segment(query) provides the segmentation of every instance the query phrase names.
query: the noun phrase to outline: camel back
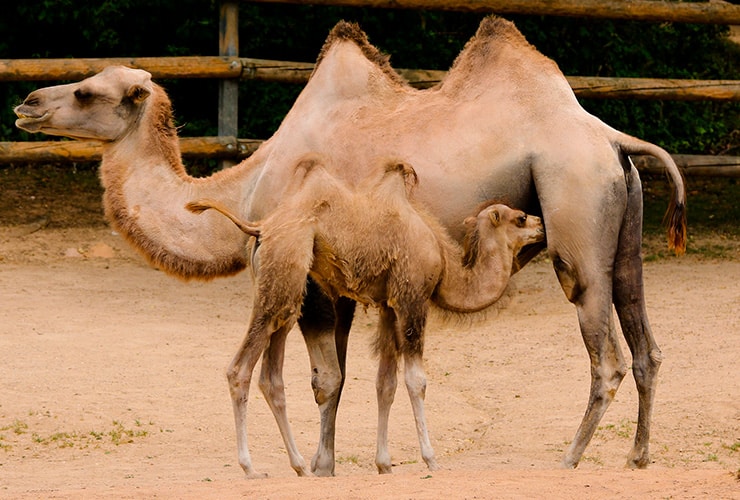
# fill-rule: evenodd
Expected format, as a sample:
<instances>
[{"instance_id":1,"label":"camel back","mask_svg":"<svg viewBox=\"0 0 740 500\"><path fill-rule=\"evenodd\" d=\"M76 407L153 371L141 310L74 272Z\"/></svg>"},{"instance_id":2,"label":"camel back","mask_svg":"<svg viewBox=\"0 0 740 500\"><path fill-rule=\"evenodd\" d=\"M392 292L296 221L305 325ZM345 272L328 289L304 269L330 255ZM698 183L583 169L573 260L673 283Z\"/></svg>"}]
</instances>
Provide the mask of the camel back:
<instances>
[{"instance_id":1,"label":"camel back","mask_svg":"<svg viewBox=\"0 0 740 500\"><path fill-rule=\"evenodd\" d=\"M476 33L467 43L453 63L449 72L440 84L421 92L433 92L441 88L455 93L474 85L481 85L492 91L492 86L511 87L532 95L539 95L540 99L548 98L542 105L548 105L557 94L567 101L580 107L567 81L555 62L542 54L529 43L512 22L492 15L483 19ZM390 66L389 56L382 53L370 43L367 36L356 23L340 21L330 32L320 52L312 77L333 47L338 43L349 42L358 47L365 58L394 84L411 91L410 85Z\"/></svg>"}]
</instances>

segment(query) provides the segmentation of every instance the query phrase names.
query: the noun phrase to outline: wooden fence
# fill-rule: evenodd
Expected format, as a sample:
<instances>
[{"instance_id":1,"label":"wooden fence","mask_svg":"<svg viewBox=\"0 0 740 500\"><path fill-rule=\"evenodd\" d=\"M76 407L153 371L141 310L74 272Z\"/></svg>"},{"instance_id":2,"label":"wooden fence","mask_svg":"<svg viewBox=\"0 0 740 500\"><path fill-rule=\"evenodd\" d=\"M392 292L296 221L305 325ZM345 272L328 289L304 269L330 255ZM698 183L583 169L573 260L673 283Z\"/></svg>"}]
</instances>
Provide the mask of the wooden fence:
<instances>
[{"instance_id":1,"label":"wooden fence","mask_svg":"<svg viewBox=\"0 0 740 500\"><path fill-rule=\"evenodd\" d=\"M122 64L147 70L156 78L211 78L220 80L219 99L218 137L181 138L181 149L185 157L218 158L228 163L249 156L262 141L237 138L238 104L238 83L243 80L272 81L305 84L313 68L313 63L264 60L238 57L238 2L223 1L220 10L219 55L208 57L161 57L86 59L30 59L0 60L0 81L79 80L96 73L111 64ZM256 2L297 3L394 8L451 10L486 13L547 15L699 23L740 24L740 6L722 2L667 2L655 0L610 1L592 0L363 0L251 0ZM740 81L633 78L567 77L576 95L584 98L740 101ZM36 142L0 142L0 163L27 162L91 161L100 159L100 145L91 141L40 141ZM740 157L675 155L675 159L686 175L723 176L740 176ZM399 69L399 73L416 87L425 88L435 85L444 77L445 72L415 69ZM636 158L636 163L642 171L659 171L659 167L647 158Z\"/></svg>"}]
</instances>

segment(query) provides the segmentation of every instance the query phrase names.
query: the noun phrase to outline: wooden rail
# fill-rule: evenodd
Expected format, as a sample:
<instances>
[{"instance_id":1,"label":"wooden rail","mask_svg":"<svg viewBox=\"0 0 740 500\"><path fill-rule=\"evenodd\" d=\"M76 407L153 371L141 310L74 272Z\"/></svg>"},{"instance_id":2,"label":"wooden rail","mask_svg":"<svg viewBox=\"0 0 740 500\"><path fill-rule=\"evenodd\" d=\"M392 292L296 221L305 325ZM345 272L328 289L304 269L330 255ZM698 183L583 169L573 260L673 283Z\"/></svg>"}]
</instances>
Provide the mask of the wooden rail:
<instances>
[{"instance_id":1,"label":"wooden rail","mask_svg":"<svg viewBox=\"0 0 740 500\"><path fill-rule=\"evenodd\" d=\"M482 13L542 15L646 21L736 25L740 24L740 6L721 1L699 2L686 2L651 0L620 0L614 1L592 0L309 0L252 0L253 2L321 5L405 9L424 9Z\"/></svg>"},{"instance_id":2,"label":"wooden rail","mask_svg":"<svg viewBox=\"0 0 740 500\"><path fill-rule=\"evenodd\" d=\"M0 163L15 163L46 162L50 163L98 161L102 158L103 146L100 141L80 140L58 140L54 141L10 142L0 142ZM180 146L183 157L192 158L239 159L251 155L263 141L257 140L239 140L235 137L222 136L218 137L200 137L180 138Z\"/></svg>"},{"instance_id":3,"label":"wooden rail","mask_svg":"<svg viewBox=\"0 0 740 500\"><path fill-rule=\"evenodd\" d=\"M147 70L157 79L170 78L208 78L254 80L301 84L307 81L314 67L313 63L281 61L246 58L231 56L208 57L115 58L105 59L28 59L0 60L0 81L14 81L79 80L95 74L108 65L119 64ZM579 97L598 99L653 99L676 100L740 101L740 81L725 80L664 79L568 76L568 82ZM446 76L446 71L415 69L398 69L399 73L416 88L427 88L437 84ZM236 104L230 107L232 124L236 115ZM231 131L222 135L236 135L234 123Z\"/></svg>"},{"instance_id":4,"label":"wooden rail","mask_svg":"<svg viewBox=\"0 0 740 500\"><path fill-rule=\"evenodd\" d=\"M222 80L219 89L219 137L181 138L181 151L186 158L219 158L224 165L250 155L262 141L237 139L238 80L272 81L301 84L305 83L313 70L314 63L264 60L238 57L238 0L223 0L220 9L219 56L171 57L141 57L94 59L28 59L0 60L0 81L36 81L81 80L98 72L108 65L119 64L148 70L156 79L179 78L209 78ZM740 6L720 1L700 2L684 2L653 0L610 1L592 0L250 0L254 2L291 3L386 8L450 10L487 13L564 16L638 20L644 21L728 24L740 24ZM740 81L720 80L698 80L569 76L568 81L578 97L601 99L639 99L740 101ZM25 162L95 161L100 159L102 146L94 141L0 142L0 163ZM686 175L740 176L740 163L737 157L722 157L675 155L676 160ZM399 73L417 88L426 88L437 85L447 72L415 69L399 69ZM646 157L636 157L635 162L641 170L651 172L662 168Z\"/></svg>"},{"instance_id":5,"label":"wooden rail","mask_svg":"<svg viewBox=\"0 0 740 500\"><path fill-rule=\"evenodd\" d=\"M99 72L109 65L123 65L147 70L157 78L206 78L215 79L240 78L243 70L241 61L237 57L217 56L186 56L184 57L134 57L63 59L0 59L0 81L38 81L81 80Z\"/></svg>"},{"instance_id":6,"label":"wooden rail","mask_svg":"<svg viewBox=\"0 0 740 500\"><path fill-rule=\"evenodd\" d=\"M568 81L578 97L601 99L640 99L740 101L740 81L730 80L657 79L645 78L592 77L582 76L567 76ZM249 59L241 59L244 69L243 79L249 79L290 83L305 83L313 70L314 64L310 63ZM437 84L446 76L446 71L415 69L398 69L397 72L416 88L428 88Z\"/></svg>"}]
</instances>

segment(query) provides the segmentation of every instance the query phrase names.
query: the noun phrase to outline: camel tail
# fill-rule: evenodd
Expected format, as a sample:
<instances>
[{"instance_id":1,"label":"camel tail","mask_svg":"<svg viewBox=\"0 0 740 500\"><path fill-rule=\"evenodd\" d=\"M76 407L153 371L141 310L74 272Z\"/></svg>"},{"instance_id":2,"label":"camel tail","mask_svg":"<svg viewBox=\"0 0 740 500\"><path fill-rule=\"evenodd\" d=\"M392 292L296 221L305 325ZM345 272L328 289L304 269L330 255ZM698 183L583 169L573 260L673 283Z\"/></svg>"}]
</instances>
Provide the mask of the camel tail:
<instances>
[{"instance_id":1,"label":"camel tail","mask_svg":"<svg viewBox=\"0 0 740 500\"><path fill-rule=\"evenodd\" d=\"M258 237L260 236L260 230L258 225L245 222L240 219L221 203L217 201L209 199L200 199L202 200L192 201L186 204L185 208L196 214L200 214L210 209L216 210L229 219L241 230L245 233L251 236Z\"/></svg>"},{"instance_id":2,"label":"camel tail","mask_svg":"<svg viewBox=\"0 0 740 500\"><path fill-rule=\"evenodd\" d=\"M678 255L685 253L687 236L686 190L683 176L671 155L661 148L655 145L621 133L617 140L620 150L627 154L641 154L653 156L663 163L673 187L669 206L662 222L667 225L668 247Z\"/></svg>"}]
</instances>

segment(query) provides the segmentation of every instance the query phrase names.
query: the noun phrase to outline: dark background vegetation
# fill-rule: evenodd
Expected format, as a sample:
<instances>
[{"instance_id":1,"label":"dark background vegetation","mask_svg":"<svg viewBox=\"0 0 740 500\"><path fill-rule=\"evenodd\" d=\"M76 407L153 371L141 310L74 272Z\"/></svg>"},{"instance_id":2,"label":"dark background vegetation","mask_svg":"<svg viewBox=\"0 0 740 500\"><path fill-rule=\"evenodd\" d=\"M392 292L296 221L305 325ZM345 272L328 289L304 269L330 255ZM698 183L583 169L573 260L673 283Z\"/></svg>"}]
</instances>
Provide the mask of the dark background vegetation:
<instances>
[{"instance_id":1,"label":"dark background vegetation","mask_svg":"<svg viewBox=\"0 0 740 500\"><path fill-rule=\"evenodd\" d=\"M104 1L26 0L5 6L0 22L0 58L74 58L93 57L217 55L218 49L219 3L213 0L111 0ZM727 40L725 26L595 20L554 17L508 16L539 50L555 60L566 75L714 79L740 79L740 51ZM322 7L299 5L279 5L240 3L240 55L246 57L313 62L329 30L340 19L357 21L368 34L372 43L391 55L393 66L406 68L447 69L476 28L483 15L446 12ZM721 154L740 154L740 103L726 103L612 100L583 100L584 107L614 127L660 145L674 153ZM302 88L296 85L245 82L241 83L239 137L266 138L272 134ZM216 135L217 82L209 80L163 81L173 100L183 136ZM11 110L39 82L0 83L0 103L6 111L0 114L0 140L34 140L14 128Z\"/></svg>"},{"instance_id":2,"label":"dark background vegetation","mask_svg":"<svg viewBox=\"0 0 740 500\"><path fill-rule=\"evenodd\" d=\"M0 58L62 58L218 55L219 2L212 0L110 0L100 1L26 0L7 4L0 19ZM740 80L740 49L728 40L725 26L618 21L534 16L504 16L515 22L530 42L558 63L566 75ZM391 63L398 68L447 69L468 39L473 35L483 15L446 12L322 7L304 5L276 5L239 2L240 57L314 62L329 30L341 19L356 21L367 33L372 43L391 55ZM740 155L740 103L615 100L581 100L584 107L614 127L657 144L674 153ZM41 208L54 206L49 184L78 181L68 189L98 195L89 184L96 184L84 169L94 170L95 166L43 166L14 165L0 167L0 208L16 208L32 198ZM738 200L740 189L736 179L689 179L690 223L694 231L706 231L736 239L740 233ZM240 83L239 138L267 139L277 128L302 86L259 82ZM216 136L218 87L216 80L162 80L173 101L182 136ZM15 129L12 108L32 90L55 82L0 82L0 141L49 140L44 136L33 136ZM646 232L657 231L668 199L665 178L645 176ZM55 216L63 224L76 224L68 210ZM216 164L194 165L204 174Z\"/></svg>"}]
</instances>

